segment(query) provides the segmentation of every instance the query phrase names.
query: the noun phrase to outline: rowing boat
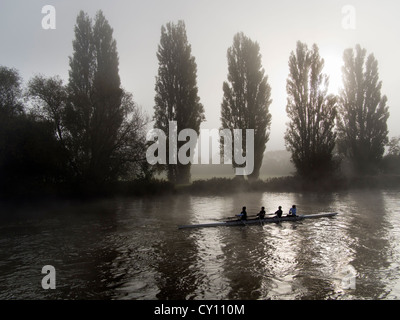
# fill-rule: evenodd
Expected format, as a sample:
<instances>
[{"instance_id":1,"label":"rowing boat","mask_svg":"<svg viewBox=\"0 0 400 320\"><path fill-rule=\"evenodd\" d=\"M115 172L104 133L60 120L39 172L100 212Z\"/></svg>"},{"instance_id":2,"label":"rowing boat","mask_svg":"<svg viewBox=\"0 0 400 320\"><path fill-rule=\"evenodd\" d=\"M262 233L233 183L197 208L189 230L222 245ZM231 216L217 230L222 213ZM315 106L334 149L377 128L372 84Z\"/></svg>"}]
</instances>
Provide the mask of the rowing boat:
<instances>
[{"instance_id":1,"label":"rowing boat","mask_svg":"<svg viewBox=\"0 0 400 320\"><path fill-rule=\"evenodd\" d=\"M221 226L235 226L257 224L271 223L275 223L283 221L298 221L306 219L310 219L326 217L331 217L337 215L337 213L317 213L319 214L301 215L295 217L283 216L280 218L276 217L260 219L258 218L254 219L242 220L237 220L220 222L210 223L199 224L183 225L178 226L179 229L192 228L216 227Z\"/></svg>"}]
</instances>

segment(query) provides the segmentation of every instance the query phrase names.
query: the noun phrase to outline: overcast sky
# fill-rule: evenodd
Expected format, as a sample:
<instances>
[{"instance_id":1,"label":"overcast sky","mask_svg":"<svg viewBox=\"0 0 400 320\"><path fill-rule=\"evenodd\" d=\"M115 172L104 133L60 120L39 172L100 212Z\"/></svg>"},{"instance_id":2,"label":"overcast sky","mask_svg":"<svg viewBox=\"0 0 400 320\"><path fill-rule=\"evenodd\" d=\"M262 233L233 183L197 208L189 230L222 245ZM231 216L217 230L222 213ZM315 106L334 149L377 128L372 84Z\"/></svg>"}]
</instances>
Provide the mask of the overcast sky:
<instances>
[{"instance_id":1,"label":"overcast sky","mask_svg":"<svg viewBox=\"0 0 400 320\"><path fill-rule=\"evenodd\" d=\"M198 66L198 85L200 98L205 108L206 121L202 128L220 128L220 107L222 100L222 84L227 78L227 50L232 44L234 35L241 31L260 44L264 68L272 89L272 103L270 107L272 120L270 140L267 145L267 150L285 149L283 135L286 128L286 81L288 74L288 59L298 40L311 46L314 42L319 46L321 55L325 60L325 71L330 77L330 91L335 94L341 84L342 53L345 49L359 44L378 59L380 78L383 82L382 93L387 95L391 115L388 122L390 137L400 135L400 80L400 1L396 0L324 0L307 1L281 0L114 0L45 0L0 0L0 65L16 68L26 82L38 72L48 76L59 75L67 82L69 69L68 58L72 53L72 43L76 18L81 9L93 17L100 8L114 30L120 61L120 74L123 87L134 94L135 101L151 116L153 112L155 78L158 66L156 54L161 32L161 26L170 21L184 20L189 41ZM56 10L56 30L46 30L42 28L42 8L46 5L52 5ZM348 12L342 14L342 8L350 4L355 10L355 30L343 28L343 19L348 22Z\"/></svg>"}]
</instances>

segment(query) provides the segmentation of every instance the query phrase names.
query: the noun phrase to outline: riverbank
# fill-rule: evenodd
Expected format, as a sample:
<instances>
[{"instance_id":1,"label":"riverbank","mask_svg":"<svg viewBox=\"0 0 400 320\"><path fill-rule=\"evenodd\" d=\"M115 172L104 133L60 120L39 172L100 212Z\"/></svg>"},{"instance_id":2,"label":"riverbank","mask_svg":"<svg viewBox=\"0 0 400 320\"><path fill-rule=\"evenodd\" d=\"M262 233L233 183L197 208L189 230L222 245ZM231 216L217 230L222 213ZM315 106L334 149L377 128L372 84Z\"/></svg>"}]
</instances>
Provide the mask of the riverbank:
<instances>
[{"instance_id":1,"label":"riverbank","mask_svg":"<svg viewBox=\"0 0 400 320\"><path fill-rule=\"evenodd\" d=\"M400 187L400 175L378 175L374 176L367 176L347 178L343 177L339 177L327 179L315 180L311 181L302 179L298 177L292 176L272 178L264 180L259 180L252 182L244 179L232 178L234 179L220 178L214 178L206 180L198 180L189 185L178 188L178 192L187 192L197 194L221 194L239 192L264 191L273 192L333 192L358 189L391 189Z\"/></svg>"},{"instance_id":2,"label":"riverbank","mask_svg":"<svg viewBox=\"0 0 400 320\"><path fill-rule=\"evenodd\" d=\"M175 185L167 181L154 179L148 180L122 181L111 183L101 187L94 185L88 185L84 186L80 185L61 185L51 188L23 188L18 194L2 194L0 200L18 203L23 202L38 202L70 199L83 201L100 198L109 198L118 196L123 197L143 197L147 196L151 197L163 195L185 194L202 195L221 195L253 191L262 192L334 192L358 189L393 189L400 188L400 175L374 175L376 176L346 177L340 177L309 181L294 176L278 177L264 180L250 181L240 177L230 178L214 178L203 180L196 180L189 184L185 185Z\"/></svg>"}]
</instances>

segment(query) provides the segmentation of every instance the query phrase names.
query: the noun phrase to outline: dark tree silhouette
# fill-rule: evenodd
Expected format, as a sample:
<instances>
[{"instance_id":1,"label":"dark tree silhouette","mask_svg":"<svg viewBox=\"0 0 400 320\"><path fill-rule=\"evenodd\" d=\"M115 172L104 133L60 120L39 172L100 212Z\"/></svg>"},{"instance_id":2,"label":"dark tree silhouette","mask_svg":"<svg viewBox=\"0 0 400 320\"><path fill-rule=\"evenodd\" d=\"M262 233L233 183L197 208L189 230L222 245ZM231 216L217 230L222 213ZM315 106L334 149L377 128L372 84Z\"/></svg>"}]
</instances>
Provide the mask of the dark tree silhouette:
<instances>
[{"instance_id":1,"label":"dark tree silhouette","mask_svg":"<svg viewBox=\"0 0 400 320\"><path fill-rule=\"evenodd\" d=\"M65 176L64 164L65 154L54 134L54 129L52 123L46 119L36 117L30 114L26 114L22 97L21 78L16 70L0 66L0 196L33 195L40 190L51 188L62 181Z\"/></svg>"},{"instance_id":2,"label":"dark tree silhouette","mask_svg":"<svg viewBox=\"0 0 400 320\"><path fill-rule=\"evenodd\" d=\"M388 149L388 153L384 156L380 165L380 169L385 173L394 174L400 174L400 136L396 137L392 137L388 143L387 145Z\"/></svg>"},{"instance_id":3,"label":"dark tree silhouette","mask_svg":"<svg viewBox=\"0 0 400 320\"><path fill-rule=\"evenodd\" d=\"M197 80L197 66L194 58L191 53L191 47L187 38L185 25L183 21L178 21L177 25L171 22L162 27L160 42L157 53L159 65L155 88L156 93L155 97L154 118L155 122L154 127L163 130L168 135L169 121L176 121L178 133L184 129L192 129L199 133L201 122L205 119L204 114L204 110L198 95ZM188 183L190 179L190 170L191 164L180 164L178 160L178 164L173 164L161 165L161 170L167 170L168 180L174 183ZM186 142L178 141L178 149Z\"/></svg>"},{"instance_id":4,"label":"dark tree silhouette","mask_svg":"<svg viewBox=\"0 0 400 320\"><path fill-rule=\"evenodd\" d=\"M144 133L145 118L134 103L131 95L125 92L121 87L118 65L119 65L116 43L113 37L113 31L108 22L100 10L97 14L93 25L90 18L82 10L77 18L75 29L75 39L73 43L74 52L70 60L70 67L68 89L68 101L65 112L64 125L68 132L66 139L66 143L72 158L77 179L82 181L100 185L117 179L126 173L127 168L132 168L131 164L144 161ZM137 152L137 148L143 152Z\"/></svg>"},{"instance_id":5,"label":"dark tree silhouette","mask_svg":"<svg viewBox=\"0 0 400 320\"><path fill-rule=\"evenodd\" d=\"M253 41L242 33L239 33L234 36L233 45L229 48L227 53L228 65L228 81L223 83L223 90L224 94L221 109L221 115L222 129L230 129L232 133L234 129L254 129L254 171L247 177L250 179L258 179L263 158L267 143L269 139L269 132L271 121L271 115L269 111L269 107L272 101L270 98L271 93L271 89L267 81L267 77L261 63L261 57L259 44ZM245 136L243 135L242 149L240 153L245 154ZM232 164L234 168L242 166L237 164L232 153ZM234 145L231 152L234 152Z\"/></svg>"},{"instance_id":6,"label":"dark tree silhouette","mask_svg":"<svg viewBox=\"0 0 400 320\"><path fill-rule=\"evenodd\" d=\"M392 137L388 143L387 145L389 149L388 148L388 153L389 155L393 155L400 156L400 136L396 137Z\"/></svg>"},{"instance_id":7,"label":"dark tree silhouette","mask_svg":"<svg viewBox=\"0 0 400 320\"><path fill-rule=\"evenodd\" d=\"M333 150L335 146L336 134L334 131L335 121L337 113L336 108L336 97L327 94L328 82L328 77L322 73L324 64L324 60L320 57L318 47L314 44L310 51L305 43L297 42L296 52L292 52L289 59L289 77L287 81L287 89L288 97L286 110L290 121L287 125L285 137L286 146L292 155L292 160L296 168L299 175L308 179L318 178L332 172L336 166L333 157Z\"/></svg>"},{"instance_id":8,"label":"dark tree silhouette","mask_svg":"<svg viewBox=\"0 0 400 320\"><path fill-rule=\"evenodd\" d=\"M352 162L355 172L362 174L371 173L376 171L384 153L384 148L388 140L387 120L389 116L388 106L386 106L387 96L381 96L381 91L382 83L379 79L378 68L378 63L373 54L371 54L366 58L366 50L357 45L354 52L352 48L345 50L343 55L344 65L342 69L343 75L344 88L341 93L339 103L338 140L339 151Z\"/></svg>"},{"instance_id":9,"label":"dark tree silhouette","mask_svg":"<svg viewBox=\"0 0 400 320\"><path fill-rule=\"evenodd\" d=\"M15 115L23 113L23 107L22 96L21 83L22 81L17 70L10 68L0 66L0 117L11 117Z\"/></svg>"},{"instance_id":10,"label":"dark tree silhouette","mask_svg":"<svg viewBox=\"0 0 400 320\"><path fill-rule=\"evenodd\" d=\"M28 82L28 89L27 94L34 106L33 113L40 118L52 122L54 126L54 130L58 139L62 144L64 140L63 137L65 134L65 130L63 118L65 113L65 109L67 101L67 91L60 77L56 76L54 77L46 78L42 75L37 75Z\"/></svg>"}]
</instances>

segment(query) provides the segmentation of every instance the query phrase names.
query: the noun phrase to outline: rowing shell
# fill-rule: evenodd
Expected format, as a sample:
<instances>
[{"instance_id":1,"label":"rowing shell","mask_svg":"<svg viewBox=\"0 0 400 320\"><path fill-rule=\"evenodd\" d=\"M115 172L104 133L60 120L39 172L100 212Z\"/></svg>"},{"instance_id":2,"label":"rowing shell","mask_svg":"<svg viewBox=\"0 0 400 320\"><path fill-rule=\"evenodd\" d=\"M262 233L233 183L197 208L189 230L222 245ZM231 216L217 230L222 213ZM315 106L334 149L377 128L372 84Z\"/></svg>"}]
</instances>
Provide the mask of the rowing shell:
<instances>
[{"instance_id":1,"label":"rowing shell","mask_svg":"<svg viewBox=\"0 0 400 320\"><path fill-rule=\"evenodd\" d=\"M337 213L317 213L319 214L301 215L294 217L290 217L286 216L280 218L276 217L260 219L258 217L257 219L239 220L220 222L212 223L198 224L186 225L182 225L178 226L179 229L192 228L214 227L223 226L231 226L246 225L255 224L274 223L284 221L298 221L306 219L310 219L326 217L331 217L337 215Z\"/></svg>"}]
</instances>

